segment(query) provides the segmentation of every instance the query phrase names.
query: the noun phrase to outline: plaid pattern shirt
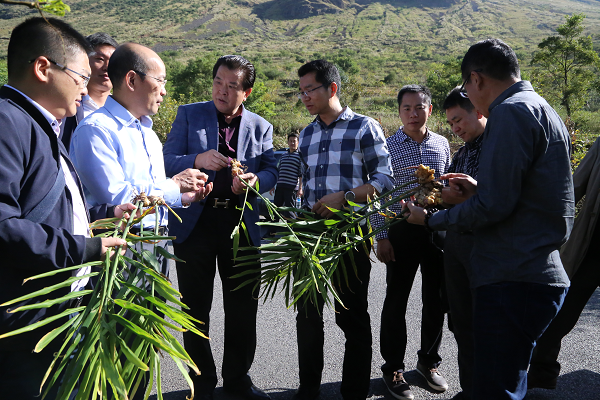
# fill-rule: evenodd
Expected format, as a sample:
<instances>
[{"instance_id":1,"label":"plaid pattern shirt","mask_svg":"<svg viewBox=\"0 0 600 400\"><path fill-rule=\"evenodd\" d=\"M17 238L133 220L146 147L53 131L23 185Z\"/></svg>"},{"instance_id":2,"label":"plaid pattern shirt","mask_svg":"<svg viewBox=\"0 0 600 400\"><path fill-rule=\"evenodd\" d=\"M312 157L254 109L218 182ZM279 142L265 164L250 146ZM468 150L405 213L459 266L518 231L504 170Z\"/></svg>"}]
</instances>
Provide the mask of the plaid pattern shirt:
<instances>
[{"instance_id":1,"label":"plaid pattern shirt","mask_svg":"<svg viewBox=\"0 0 600 400\"><path fill-rule=\"evenodd\" d=\"M327 126L318 117L300 133L299 148L306 165L303 182L305 204L312 208L317 201L326 195L342 191L347 191L369 182L377 191L381 193L392 188L393 183L391 178L392 174L390 158L381 126L372 118L355 113L347 106L334 122Z\"/></svg>"},{"instance_id":2,"label":"plaid pattern shirt","mask_svg":"<svg viewBox=\"0 0 600 400\"><path fill-rule=\"evenodd\" d=\"M450 166L448 172L453 173L464 173L476 179L477 177L479 166L479 157L481 150L481 146L483 139L483 133L471 142L467 143L463 146L455 153Z\"/></svg>"},{"instance_id":3,"label":"plaid pattern shirt","mask_svg":"<svg viewBox=\"0 0 600 400\"><path fill-rule=\"evenodd\" d=\"M434 168L436 178L447 172L450 165L450 150L448 140L442 136L428 130L424 140L420 143L416 142L404 133L402 127L393 135L388 137L386 141L390 152L394 174L393 174L395 186L401 185L414 180L413 169L406 169L407 167L416 166L420 164ZM374 214L369 218L374 230L382 226L384 222L384 217L378 214ZM397 203L388 208L395 213L400 213L402 207ZM376 235L376 239L378 240L387 238L387 230L383 230ZM398 195L405 191L417 186L417 184L413 184L394 193L394 196Z\"/></svg>"}]
</instances>

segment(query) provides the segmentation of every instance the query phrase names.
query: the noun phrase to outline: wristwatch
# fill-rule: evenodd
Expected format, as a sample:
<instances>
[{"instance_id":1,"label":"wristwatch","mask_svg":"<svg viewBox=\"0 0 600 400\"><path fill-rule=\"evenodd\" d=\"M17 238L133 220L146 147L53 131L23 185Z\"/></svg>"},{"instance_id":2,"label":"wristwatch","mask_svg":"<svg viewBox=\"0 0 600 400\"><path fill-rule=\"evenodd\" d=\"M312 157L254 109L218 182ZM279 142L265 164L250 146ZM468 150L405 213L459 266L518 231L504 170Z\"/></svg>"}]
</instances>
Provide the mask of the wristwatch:
<instances>
[{"instance_id":1,"label":"wristwatch","mask_svg":"<svg viewBox=\"0 0 600 400\"><path fill-rule=\"evenodd\" d=\"M350 202L355 202L356 195L355 194L353 191L348 191L344 193L344 198L347 203Z\"/></svg>"}]
</instances>

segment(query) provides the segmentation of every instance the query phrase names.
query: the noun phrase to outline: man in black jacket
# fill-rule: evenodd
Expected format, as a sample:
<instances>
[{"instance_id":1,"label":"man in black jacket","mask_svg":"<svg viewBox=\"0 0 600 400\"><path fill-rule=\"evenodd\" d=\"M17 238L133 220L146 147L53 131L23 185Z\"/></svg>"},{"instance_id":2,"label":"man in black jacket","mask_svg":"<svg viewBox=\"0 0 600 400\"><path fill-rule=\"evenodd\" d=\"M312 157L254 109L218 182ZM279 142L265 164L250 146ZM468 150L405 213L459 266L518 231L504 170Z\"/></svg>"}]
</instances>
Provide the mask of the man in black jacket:
<instances>
[{"instance_id":1,"label":"man in black jacket","mask_svg":"<svg viewBox=\"0 0 600 400\"><path fill-rule=\"evenodd\" d=\"M25 278L52 270L68 267L103 258L108 247L126 244L123 240L114 238L88 238L88 217L80 183L63 145L58 139L61 119L74 115L83 95L87 93L86 87L90 72L85 38L67 24L55 19L32 18L17 26L12 33L8 48L8 84L0 88L0 124L3 128L0 137L0 239L0 304L31 292L64 281L65 273L23 284ZM40 353L31 352L45 332L34 331L0 340L0 399L33 399L39 394L41 381L57 347L50 346ZM9 309L34 302L24 301L8 307L0 307L0 334L10 332L66 310L70 304L64 303L48 309L43 308L9 314ZM63 296L70 291L80 290L85 284L85 280L81 280L68 287L54 292L48 297ZM64 319L44 327L46 332L64 323ZM54 399L52 392L46 399Z\"/></svg>"}]
</instances>

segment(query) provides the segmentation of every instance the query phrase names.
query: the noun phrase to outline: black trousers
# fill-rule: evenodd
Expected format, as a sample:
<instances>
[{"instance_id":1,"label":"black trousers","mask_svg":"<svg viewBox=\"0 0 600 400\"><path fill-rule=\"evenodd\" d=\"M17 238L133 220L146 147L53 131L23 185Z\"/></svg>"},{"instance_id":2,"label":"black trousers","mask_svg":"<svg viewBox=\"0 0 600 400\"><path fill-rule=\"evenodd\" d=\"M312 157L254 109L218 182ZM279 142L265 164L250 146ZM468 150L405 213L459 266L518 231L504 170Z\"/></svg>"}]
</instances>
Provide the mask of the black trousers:
<instances>
[{"instance_id":1,"label":"black trousers","mask_svg":"<svg viewBox=\"0 0 600 400\"><path fill-rule=\"evenodd\" d=\"M472 398L474 353L473 320L473 303L470 285L470 257L473 247L474 237L472 233L460 233L448 231L446 235L444 246L444 268L446 289L450 311L449 316L450 325L456 341L458 349L459 378L465 400Z\"/></svg>"},{"instance_id":2,"label":"black trousers","mask_svg":"<svg viewBox=\"0 0 600 400\"><path fill-rule=\"evenodd\" d=\"M296 192L295 187L291 187L284 185L278 185L275 190L273 202L276 206L295 207ZM283 215L285 217L291 217L290 212L284 212Z\"/></svg>"},{"instance_id":3,"label":"black trousers","mask_svg":"<svg viewBox=\"0 0 600 400\"><path fill-rule=\"evenodd\" d=\"M438 353L443 331L444 314L442 302L443 270L443 252L432 241L432 236L421 226L413 225L403 221L391 227L387 235L393 247L396 261L387 263L387 271L386 280L387 284L386 295L381 315L380 350L385 363L381 368L382 372L386 374L405 369L404 360L407 342L406 311L411 288L419 265L421 266L422 280L422 303L421 348L418 352L419 363L429 368L437 367L441 362L441 358Z\"/></svg>"},{"instance_id":4,"label":"black trousers","mask_svg":"<svg viewBox=\"0 0 600 400\"><path fill-rule=\"evenodd\" d=\"M0 352L0 400L39 400L40 386L44 376L54 357L52 350L47 348L40 353L17 351L13 352L7 351ZM56 384L45 399L54 400L60 385Z\"/></svg>"},{"instance_id":5,"label":"black trousers","mask_svg":"<svg viewBox=\"0 0 600 400\"><path fill-rule=\"evenodd\" d=\"M370 259L364 248L352 251L357 271L356 275L352 270L350 256L346 253L344 260L348 273L348 287L342 278L340 287L335 287L346 309L337 302L335 303L336 323L343 331L346 339L343 363L343 371L341 387L342 397L346 400L367 398L369 392L372 352L372 338L370 320L368 309L368 290L371 266ZM299 380L302 387L309 390L316 390L320 385L324 365L323 356L324 337L322 312L324 305L323 301L319 301L316 305L309 301L304 305L302 298L298 303L297 324L297 335L299 362Z\"/></svg>"},{"instance_id":6,"label":"black trousers","mask_svg":"<svg viewBox=\"0 0 600 400\"><path fill-rule=\"evenodd\" d=\"M560 364L557 360L560 352L562 339L574 328L587 303L595 291L600 285L600 248L598 244L600 240L600 224L597 224L585 257L575 274L571 280L571 285L568 291L561 309L538 341L532 355L530 364L529 375L541 380L549 380L557 378L560 373Z\"/></svg>"},{"instance_id":7,"label":"black trousers","mask_svg":"<svg viewBox=\"0 0 600 400\"><path fill-rule=\"evenodd\" d=\"M249 279L258 279L258 274L235 279L230 278L243 270L234 266L233 253L233 242L230 236L240 217L240 210L205 207L194 229L188 238L183 243L174 243L175 254L186 263L176 263L180 291L183 296L182 301L191 308L186 312L206 324L198 327L214 340L224 340L224 351L222 367L223 387L246 389L253 383L247 373L254 359L256 343L256 317L258 301L258 290L251 284L234 291L238 285ZM186 350L201 372L200 376L192 375L197 393L201 394L211 392L216 387L217 379L216 368L209 341L190 332L185 332L183 336ZM212 304L214 280L217 264L222 283L223 305L225 314L224 339L218 335L210 335L210 320L209 316ZM249 245L242 231L240 237L240 247ZM256 249L249 252L238 252L238 256L256 253ZM259 265L243 268L250 269L258 269Z\"/></svg>"}]
</instances>

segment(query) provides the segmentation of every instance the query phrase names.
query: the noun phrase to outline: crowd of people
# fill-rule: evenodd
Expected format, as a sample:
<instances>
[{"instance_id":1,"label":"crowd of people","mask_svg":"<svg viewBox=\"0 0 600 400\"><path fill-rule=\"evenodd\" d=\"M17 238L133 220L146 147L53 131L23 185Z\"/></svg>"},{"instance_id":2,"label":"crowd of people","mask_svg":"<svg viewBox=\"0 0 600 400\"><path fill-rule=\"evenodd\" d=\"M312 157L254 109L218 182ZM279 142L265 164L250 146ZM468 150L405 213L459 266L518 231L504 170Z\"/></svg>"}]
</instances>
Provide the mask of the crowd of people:
<instances>
[{"instance_id":1,"label":"crowd of people","mask_svg":"<svg viewBox=\"0 0 600 400\"><path fill-rule=\"evenodd\" d=\"M600 283L593 244L600 234L597 227L600 144L596 142L572 177L570 165L570 136L560 116L521 77L515 52L499 39L488 39L470 46L461 64L463 85L449 92L443 105L451 130L465 142L452 158L448 141L426 127L432 109L430 89L421 85L404 85L396 97L402 126L387 139L378 122L341 104L341 77L335 65L322 59L308 62L298 69L299 98L314 119L300 134L288 136L289 150L278 164L273 151L273 125L243 106L255 84L255 67L241 55L220 56L213 68L212 100L180 106L164 147L152 129L152 119L166 94L167 71L158 53L136 43L119 44L105 32L84 37L67 24L56 19L30 18L13 29L8 49L8 83L0 89L1 152L0 175L0 304L48 285L48 281L21 286L24 277L104 258L108 249L126 244L118 238L90 238L89 221L111 216L124 217L135 208L129 201L138 192L161 196L183 218L181 223L158 209L132 228L138 232L158 225L161 233L172 235L175 255L179 287L191 316L205 323L200 329L209 334L214 279L217 268L223 285L224 329L223 390L246 400L269 400L269 395L254 385L249 374L256 348L257 286L238 286L251 276L235 279L232 231L242 217L249 235L240 235L241 256L255 254L261 240L256 196L247 196L252 207L241 209L247 184L265 192L276 186L275 203L293 207L296 196L302 197L302 206L327 219L350 202L361 203L410 180L412 166L423 164L434 168L436 179L448 182L442 191L443 205L426 209L408 201L391 206L394 212L407 211L408 219L377 234L375 254L386 266L386 294L381 317L382 378L392 397L402 400L415 398L404 377L407 340L406 312L410 292L419 265L422 273L422 326L416 369L435 392L447 390L439 351L446 312L457 343L461 392L454 398L471 400L522 399L530 387L554 388L561 368L557 361L561 339L573 328L584 306ZM345 265L355 265L355 272L332 282L344 306L336 302L335 321L346 337L340 395L346 400L363 400L369 396L372 354L372 334L367 302L371 267L369 255L361 248L344 254ZM0 399L34 399L56 348L31 353L41 335L36 331L0 340ZM323 301L299 301L296 320L300 385L293 400L318 399L324 363ZM209 340L186 331L183 345L202 374L190 373L197 399L212 400L218 378ZM69 308L68 304L13 314L0 306L0 334L24 327ZM247 168L240 176L231 176L231 159L237 159ZM585 195L587 199L573 228L575 203ZM83 279L64 289L64 294L81 290L89 283ZM382 227L384 218L376 214L371 221L374 228ZM162 258L162 273L168 275L167 261ZM143 398L143 389L134 398Z\"/></svg>"}]
</instances>

